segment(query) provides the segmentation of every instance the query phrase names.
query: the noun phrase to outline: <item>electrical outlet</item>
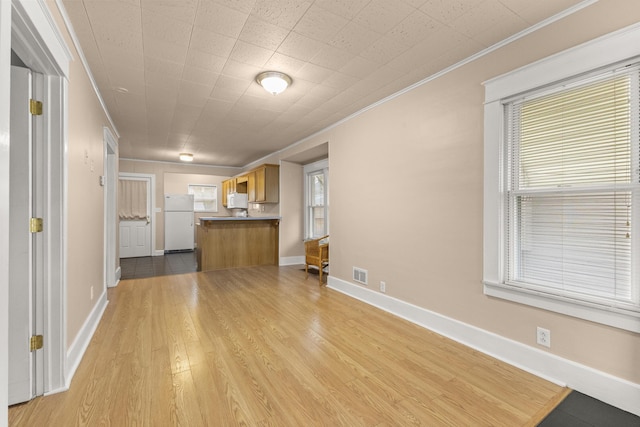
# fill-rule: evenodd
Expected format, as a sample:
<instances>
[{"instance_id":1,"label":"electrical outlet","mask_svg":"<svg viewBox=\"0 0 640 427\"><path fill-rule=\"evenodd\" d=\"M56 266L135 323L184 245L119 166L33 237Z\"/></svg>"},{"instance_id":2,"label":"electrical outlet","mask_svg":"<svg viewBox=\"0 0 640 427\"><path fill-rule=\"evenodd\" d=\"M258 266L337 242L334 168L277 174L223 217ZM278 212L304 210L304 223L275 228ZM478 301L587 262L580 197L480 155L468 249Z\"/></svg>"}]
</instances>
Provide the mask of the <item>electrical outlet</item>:
<instances>
[{"instance_id":1,"label":"electrical outlet","mask_svg":"<svg viewBox=\"0 0 640 427\"><path fill-rule=\"evenodd\" d=\"M551 343L550 330L544 328L538 327L537 328L537 344L550 348Z\"/></svg>"},{"instance_id":2,"label":"electrical outlet","mask_svg":"<svg viewBox=\"0 0 640 427\"><path fill-rule=\"evenodd\" d=\"M386 283L384 281L380 281L380 292L385 293L386 293Z\"/></svg>"},{"instance_id":3,"label":"electrical outlet","mask_svg":"<svg viewBox=\"0 0 640 427\"><path fill-rule=\"evenodd\" d=\"M90 299L93 300L94 298L94 288L92 285L90 288Z\"/></svg>"}]
</instances>

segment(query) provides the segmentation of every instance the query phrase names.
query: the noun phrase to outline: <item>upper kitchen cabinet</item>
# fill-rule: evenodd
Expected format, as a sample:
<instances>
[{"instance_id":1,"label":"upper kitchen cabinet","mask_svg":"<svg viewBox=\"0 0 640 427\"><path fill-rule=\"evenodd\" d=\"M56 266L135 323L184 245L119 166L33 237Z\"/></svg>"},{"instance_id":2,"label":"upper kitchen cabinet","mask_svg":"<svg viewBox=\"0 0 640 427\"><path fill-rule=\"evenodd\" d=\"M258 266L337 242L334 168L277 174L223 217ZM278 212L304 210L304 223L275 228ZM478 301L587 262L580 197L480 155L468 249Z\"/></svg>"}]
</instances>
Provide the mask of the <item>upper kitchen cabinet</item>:
<instances>
[{"instance_id":1,"label":"upper kitchen cabinet","mask_svg":"<svg viewBox=\"0 0 640 427\"><path fill-rule=\"evenodd\" d=\"M227 195L234 192L243 193L247 193L249 203L279 203L279 165L269 164L264 164L245 174L231 178L222 182L222 206L227 207Z\"/></svg>"},{"instance_id":2,"label":"upper kitchen cabinet","mask_svg":"<svg viewBox=\"0 0 640 427\"><path fill-rule=\"evenodd\" d=\"M235 178L231 178L222 182L222 204L225 208L227 205L227 195L232 192L236 192L236 182Z\"/></svg>"},{"instance_id":3,"label":"upper kitchen cabinet","mask_svg":"<svg viewBox=\"0 0 640 427\"><path fill-rule=\"evenodd\" d=\"M247 186L248 202L256 203L256 178L255 171L252 171L247 174L248 180Z\"/></svg>"},{"instance_id":4,"label":"upper kitchen cabinet","mask_svg":"<svg viewBox=\"0 0 640 427\"><path fill-rule=\"evenodd\" d=\"M248 181L247 185L248 201L252 203L278 203L279 199L279 166L271 164L264 164L253 170L248 173Z\"/></svg>"},{"instance_id":5,"label":"upper kitchen cabinet","mask_svg":"<svg viewBox=\"0 0 640 427\"><path fill-rule=\"evenodd\" d=\"M247 175L243 175L241 176L237 176L235 179L235 192L240 193L245 193L246 195L248 188L248 177Z\"/></svg>"}]
</instances>

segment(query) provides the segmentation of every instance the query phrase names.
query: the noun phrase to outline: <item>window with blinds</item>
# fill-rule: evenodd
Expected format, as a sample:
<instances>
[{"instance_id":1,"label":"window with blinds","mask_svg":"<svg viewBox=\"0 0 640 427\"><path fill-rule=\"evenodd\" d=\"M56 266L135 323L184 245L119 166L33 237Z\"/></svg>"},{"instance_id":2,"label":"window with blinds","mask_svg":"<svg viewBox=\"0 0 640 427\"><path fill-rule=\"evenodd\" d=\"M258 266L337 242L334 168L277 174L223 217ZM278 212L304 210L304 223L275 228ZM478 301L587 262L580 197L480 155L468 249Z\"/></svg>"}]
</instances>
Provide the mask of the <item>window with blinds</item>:
<instances>
[{"instance_id":1,"label":"window with blinds","mask_svg":"<svg viewBox=\"0 0 640 427\"><path fill-rule=\"evenodd\" d=\"M324 236L328 233L326 220L327 214L325 178L325 169L309 172L307 176L308 184L308 195L309 197L307 207L308 210L309 226L308 234L310 238L315 238Z\"/></svg>"},{"instance_id":2,"label":"window with blinds","mask_svg":"<svg viewBox=\"0 0 640 427\"><path fill-rule=\"evenodd\" d=\"M639 240L638 172L639 142L638 133L639 119L638 66L630 66L567 84L541 93L529 94L505 103L506 177L506 246L506 278L508 284L574 299L622 307L640 307L640 292L637 274L637 256L634 251Z\"/></svg>"},{"instance_id":3,"label":"window with blinds","mask_svg":"<svg viewBox=\"0 0 640 427\"><path fill-rule=\"evenodd\" d=\"M322 160L304 166L305 201L304 205L305 213L305 238L317 238L329 234L329 191L328 160Z\"/></svg>"},{"instance_id":4,"label":"window with blinds","mask_svg":"<svg viewBox=\"0 0 640 427\"><path fill-rule=\"evenodd\" d=\"M194 212L218 212L217 203L217 186L213 185L189 184L188 187L188 194L192 194L194 197Z\"/></svg>"}]
</instances>

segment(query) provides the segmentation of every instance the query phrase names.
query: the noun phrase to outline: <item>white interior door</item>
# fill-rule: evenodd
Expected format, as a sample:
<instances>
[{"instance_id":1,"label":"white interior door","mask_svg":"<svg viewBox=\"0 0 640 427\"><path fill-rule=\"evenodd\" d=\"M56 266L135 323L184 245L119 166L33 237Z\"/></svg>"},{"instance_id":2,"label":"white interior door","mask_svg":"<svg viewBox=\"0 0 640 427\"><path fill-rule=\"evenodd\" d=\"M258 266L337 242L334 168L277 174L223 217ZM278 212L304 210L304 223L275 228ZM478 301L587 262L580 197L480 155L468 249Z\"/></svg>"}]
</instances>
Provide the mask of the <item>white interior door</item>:
<instances>
[{"instance_id":1,"label":"white interior door","mask_svg":"<svg viewBox=\"0 0 640 427\"><path fill-rule=\"evenodd\" d=\"M42 367L43 363L42 350L30 351L30 337L42 331L42 312L37 305L42 303L42 287L37 286L42 279L42 268L43 252L42 237L40 233L31 233L29 225L30 218L37 216L41 211L42 207L39 201L42 193L42 174L38 172L41 159L41 119L31 114L28 101L34 96L34 87L42 87L43 77L25 68L11 67L11 134L10 157L10 214L9 297L9 377L8 392L9 404L24 402L43 392L43 386L38 379L43 379Z\"/></svg>"},{"instance_id":2,"label":"white interior door","mask_svg":"<svg viewBox=\"0 0 640 427\"><path fill-rule=\"evenodd\" d=\"M151 240L151 183L149 178L122 178L121 176L120 180L124 180L145 181L147 184L146 189L146 217L142 219L128 220L120 219L119 232L119 238L120 258L140 257L152 255Z\"/></svg>"}]
</instances>

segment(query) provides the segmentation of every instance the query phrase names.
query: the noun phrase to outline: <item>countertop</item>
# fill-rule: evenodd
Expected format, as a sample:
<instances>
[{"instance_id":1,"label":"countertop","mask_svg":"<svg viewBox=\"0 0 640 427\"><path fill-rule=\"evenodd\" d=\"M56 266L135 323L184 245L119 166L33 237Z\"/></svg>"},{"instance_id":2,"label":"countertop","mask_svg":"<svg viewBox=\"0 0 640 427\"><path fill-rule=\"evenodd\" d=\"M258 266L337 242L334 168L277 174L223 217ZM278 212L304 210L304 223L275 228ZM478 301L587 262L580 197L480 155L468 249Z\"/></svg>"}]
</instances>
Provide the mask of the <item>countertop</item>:
<instances>
[{"instance_id":1,"label":"countertop","mask_svg":"<svg viewBox=\"0 0 640 427\"><path fill-rule=\"evenodd\" d=\"M199 220L202 221L241 221L262 220L279 220L282 218L278 216L249 217L234 217L230 216L228 217L200 217Z\"/></svg>"}]
</instances>

